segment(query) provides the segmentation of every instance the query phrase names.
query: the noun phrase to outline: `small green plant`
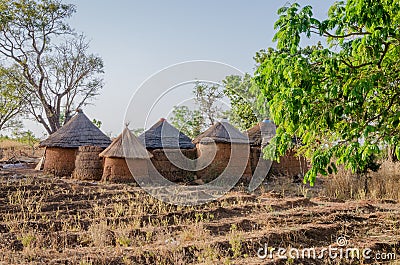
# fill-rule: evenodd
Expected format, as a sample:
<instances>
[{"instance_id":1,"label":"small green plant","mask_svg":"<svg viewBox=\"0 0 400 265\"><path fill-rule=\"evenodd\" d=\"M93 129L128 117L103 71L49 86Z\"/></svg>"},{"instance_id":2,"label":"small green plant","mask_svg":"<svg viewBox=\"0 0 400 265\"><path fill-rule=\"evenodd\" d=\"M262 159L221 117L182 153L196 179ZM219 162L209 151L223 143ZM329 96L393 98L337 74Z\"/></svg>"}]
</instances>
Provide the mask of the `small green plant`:
<instances>
[{"instance_id":1,"label":"small green plant","mask_svg":"<svg viewBox=\"0 0 400 265\"><path fill-rule=\"evenodd\" d=\"M31 234L27 234L29 235L26 235L20 238L20 240L22 244L24 247L25 248L30 248L32 245L36 240L35 236Z\"/></svg>"},{"instance_id":2,"label":"small green plant","mask_svg":"<svg viewBox=\"0 0 400 265\"><path fill-rule=\"evenodd\" d=\"M195 223L197 223L202 222L204 218L203 213L195 213Z\"/></svg>"},{"instance_id":3,"label":"small green plant","mask_svg":"<svg viewBox=\"0 0 400 265\"><path fill-rule=\"evenodd\" d=\"M236 224L232 224L230 230L230 235L229 242L231 246L230 249L231 250L233 254L233 258L237 258L241 255L242 249L242 237L238 231L238 228Z\"/></svg>"},{"instance_id":4,"label":"small green plant","mask_svg":"<svg viewBox=\"0 0 400 265\"><path fill-rule=\"evenodd\" d=\"M118 238L117 239L117 243L121 246L125 247L129 247L132 243L132 240L126 237L120 237Z\"/></svg>"},{"instance_id":5,"label":"small green plant","mask_svg":"<svg viewBox=\"0 0 400 265\"><path fill-rule=\"evenodd\" d=\"M203 249L197 254L197 258L199 262L203 262L206 264L215 264L215 263L220 257L218 250L214 247L210 245L205 245Z\"/></svg>"}]
</instances>

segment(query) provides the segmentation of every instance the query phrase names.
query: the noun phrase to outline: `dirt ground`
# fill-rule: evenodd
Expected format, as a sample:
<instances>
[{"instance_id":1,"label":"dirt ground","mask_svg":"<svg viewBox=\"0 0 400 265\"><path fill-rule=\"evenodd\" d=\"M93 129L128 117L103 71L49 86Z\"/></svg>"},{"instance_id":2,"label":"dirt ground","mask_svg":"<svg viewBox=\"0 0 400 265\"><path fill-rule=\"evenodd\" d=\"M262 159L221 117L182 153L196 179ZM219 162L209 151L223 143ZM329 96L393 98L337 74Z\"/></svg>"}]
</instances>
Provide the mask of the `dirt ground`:
<instances>
[{"instance_id":1,"label":"dirt ground","mask_svg":"<svg viewBox=\"0 0 400 265\"><path fill-rule=\"evenodd\" d=\"M393 200L371 200L347 201L320 196L320 191L324 183L320 180L314 188L280 178L273 179L253 193L247 193L245 187L238 187L219 200L200 206L187 207L165 204L153 198L134 185L87 182L49 177L32 170L19 170L11 171L1 170L0 175L0 264L400 264L400 203ZM370 249L369 256L334 258L325 255L321 258L289 256L285 259L279 258L273 248L285 248L287 252L294 249L314 248L318 253L330 247L339 249L356 248L361 250ZM261 258L256 254L266 250L273 252L272 256Z\"/></svg>"}]
</instances>

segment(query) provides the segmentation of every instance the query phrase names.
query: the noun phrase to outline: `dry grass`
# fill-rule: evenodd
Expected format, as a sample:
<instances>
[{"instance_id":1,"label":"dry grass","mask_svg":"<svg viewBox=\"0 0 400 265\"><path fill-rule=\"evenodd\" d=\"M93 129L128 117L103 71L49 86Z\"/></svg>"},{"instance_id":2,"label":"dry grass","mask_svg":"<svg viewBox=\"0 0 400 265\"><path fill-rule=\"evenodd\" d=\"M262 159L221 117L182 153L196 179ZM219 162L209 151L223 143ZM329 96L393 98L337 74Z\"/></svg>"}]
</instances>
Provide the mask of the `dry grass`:
<instances>
[{"instance_id":1,"label":"dry grass","mask_svg":"<svg viewBox=\"0 0 400 265\"><path fill-rule=\"evenodd\" d=\"M14 140L8 139L2 139L4 140L0 140L0 149L17 148L23 148L29 146L27 145Z\"/></svg>"},{"instance_id":2,"label":"dry grass","mask_svg":"<svg viewBox=\"0 0 400 265\"><path fill-rule=\"evenodd\" d=\"M398 163L384 162L378 172L373 172L366 176L361 176L342 169L341 168L337 174L328 177L325 181L323 192L325 196L344 200L351 199L362 199L387 200L400 201L400 162Z\"/></svg>"},{"instance_id":3,"label":"dry grass","mask_svg":"<svg viewBox=\"0 0 400 265\"><path fill-rule=\"evenodd\" d=\"M266 243L275 247L326 247L333 244L339 235L346 234L356 246L370 247L377 251L398 251L400 244L400 206L394 203L355 201L339 202L319 197L320 188L293 183L293 179L275 178L256 192L249 195L243 186L237 188L219 200L200 206L187 207L170 205L159 201L133 185L83 182L70 179L61 179L32 175L18 180L0 176L0 264L261 264L288 264L286 260L261 261L256 255L258 249ZM302 264L326 264L327 260L302 260ZM337 264L363 264L339 260Z\"/></svg>"},{"instance_id":4,"label":"dry grass","mask_svg":"<svg viewBox=\"0 0 400 265\"><path fill-rule=\"evenodd\" d=\"M38 158L42 156L44 151L43 149L38 147L36 143L35 146L31 146L27 144L19 142L19 141L8 139L0 139L0 162L5 161L11 160L18 161L19 159L23 159L26 160L26 158Z\"/></svg>"}]
</instances>

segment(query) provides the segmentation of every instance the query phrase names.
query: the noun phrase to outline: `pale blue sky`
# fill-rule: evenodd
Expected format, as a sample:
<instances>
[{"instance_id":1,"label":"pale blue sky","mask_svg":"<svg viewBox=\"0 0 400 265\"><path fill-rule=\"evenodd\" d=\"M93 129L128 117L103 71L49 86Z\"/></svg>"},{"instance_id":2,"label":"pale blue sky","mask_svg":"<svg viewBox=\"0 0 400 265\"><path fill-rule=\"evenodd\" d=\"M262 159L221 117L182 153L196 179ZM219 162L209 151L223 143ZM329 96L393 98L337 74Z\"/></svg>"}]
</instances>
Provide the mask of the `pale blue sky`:
<instances>
[{"instance_id":1,"label":"pale blue sky","mask_svg":"<svg viewBox=\"0 0 400 265\"><path fill-rule=\"evenodd\" d=\"M84 111L91 118L95 118L102 121L102 130L113 135L119 134L123 125L124 114L132 94L146 78L169 65L192 60L209 60L222 62L233 66L244 72L253 73L254 69L253 57L258 50L275 45L271 41L274 34L273 25L277 18L276 10L289 1L275 0L256 0L252 1L236 0L206 0L200 1L188 0L152 1L120 0L116 1L102 0L65 0L65 2L75 4L78 9L69 23L79 32L84 32L91 42L91 51L101 56L105 63L105 86L95 101L93 106L88 106ZM310 4L315 8L314 14L320 18L326 17L327 9L334 1L311 0L313 1L296 1L303 5ZM41 135L42 128L29 124L36 134ZM165 113L169 112L172 106L165 105Z\"/></svg>"}]
</instances>

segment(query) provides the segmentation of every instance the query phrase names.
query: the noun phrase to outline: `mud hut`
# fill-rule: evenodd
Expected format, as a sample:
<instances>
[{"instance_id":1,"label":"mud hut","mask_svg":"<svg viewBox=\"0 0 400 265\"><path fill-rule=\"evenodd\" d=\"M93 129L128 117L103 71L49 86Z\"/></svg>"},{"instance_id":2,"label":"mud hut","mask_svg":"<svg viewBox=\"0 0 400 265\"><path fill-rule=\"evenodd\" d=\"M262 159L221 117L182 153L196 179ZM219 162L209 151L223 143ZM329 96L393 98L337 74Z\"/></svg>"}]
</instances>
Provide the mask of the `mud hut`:
<instances>
[{"instance_id":1,"label":"mud hut","mask_svg":"<svg viewBox=\"0 0 400 265\"><path fill-rule=\"evenodd\" d=\"M263 166L263 170L257 174L262 174L265 178L268 173L269 169L270 169L268 165L264 163L261 163L265 161L260 159L262 156L262 147L268 144L270 140L274 137L275 133L275 125L269 120L267 119L257 124L245 132L251 142L250 147L250 154L249 161L251 168L252 176L255 173L257 166Z\"/></svg>"},{"instance_id":2,"label":"mud hut","mask_svg":"<svg viewBox=\"0 0 400 265\"><path fill-rule=\"evenodd\" d=\"M102 159L98 156L104 149L103 147L93 146L80 146L75 160L75 168L73 172L73 178L80 180L97 180L95 181L101 180L103 170L103 166Z\"/></svg>"},{"instance_id":3,"label":"mud hut","mask_svg":"<svg viewBox=\"0 0 400 265\"><path fill-rule=\"evenodd\" d=\"M215 124L208 129L193 140L197 148L197 153L199 164L203 160L213 158L213 160L208 163L209 165L197 172L197 176L206 182L210 181L222 174L227 167L229 162L231 161L229 168L229 174L240 174L244 180L249 180L251 176L251 169L249 163L245 164L241 161L248 161L249 149L249 141L248 137L233 126L228 121L224 120Z\"/></svg>"},{"instance_id":4,"label":"mud hut","mask_svg":"<svg viewBox=\"0 0 400 265\"><path fill-rule=\"evenodd\" d=\"M182 153L187 159L194 160L196 157L196 152L195 145L192 143L190 138L167 122L163 117L149 129L140 135L139 138L146 148L153 156L151 160L154 167L162 176L171 181L189 181L193 180L196 172L187 170L177 166L171 160L179 160Z\"/></svg>"},{"instance_id":5,"label":"mud hut","mask_svg":"<svg viewBox=\"0 0 400 265\"><path fill-rule=\"evenodd\" d=\"M251 148L250 162L252 174L254 174L257 166L263 166L263 163L259 163L260 159L262 159L262 148L269 144L269 141L274 137L275 133L275 126L272 121L266 119L248 130L246 132L248 136L250 141L252 141ZM281 157L279 163L275 161L273 162L269 172L276 175L283 175L296 176L300 174L302 175L308 170L308 165L306 159L297 157L294 155L294 151L289 151L285 156ZM258 173L265 174L265 177L268 173L268 168L265 172L259 171Z\"/></svg>"},{"instance_id":6,"label":"mud hut","mask_svg":"<svg viewBox=\"0 0 400 265\"><path fill-rule=\"evenodd\" d=\"M105 135L99 128L95 126L81 110L78 110L76 115L69 120L66 124L54 133L52 134L45 140L40 143L40 147L46 147L45 152L44 172L56 175L57 176L71 176L75 168L75 160L80 146L95 146L103 148L106 148L111 142L110 138Z\"/></svg>"},{"instance_id":7,"label":"mud hut","mask_svg":"<svg viewBox=\"0 0 400 265\"><path fill-rule=\"evenodd\" d=\"M134 177L148 177L148 167L149 159L154 156L148 152L138 138L126 127L123 132L113 141L111 145L98 155L104 159L104 168L102 176L102 181L119 182L136 182ZM128 168L127 159L129 164Z\"/></svg>"}]
</instances>

